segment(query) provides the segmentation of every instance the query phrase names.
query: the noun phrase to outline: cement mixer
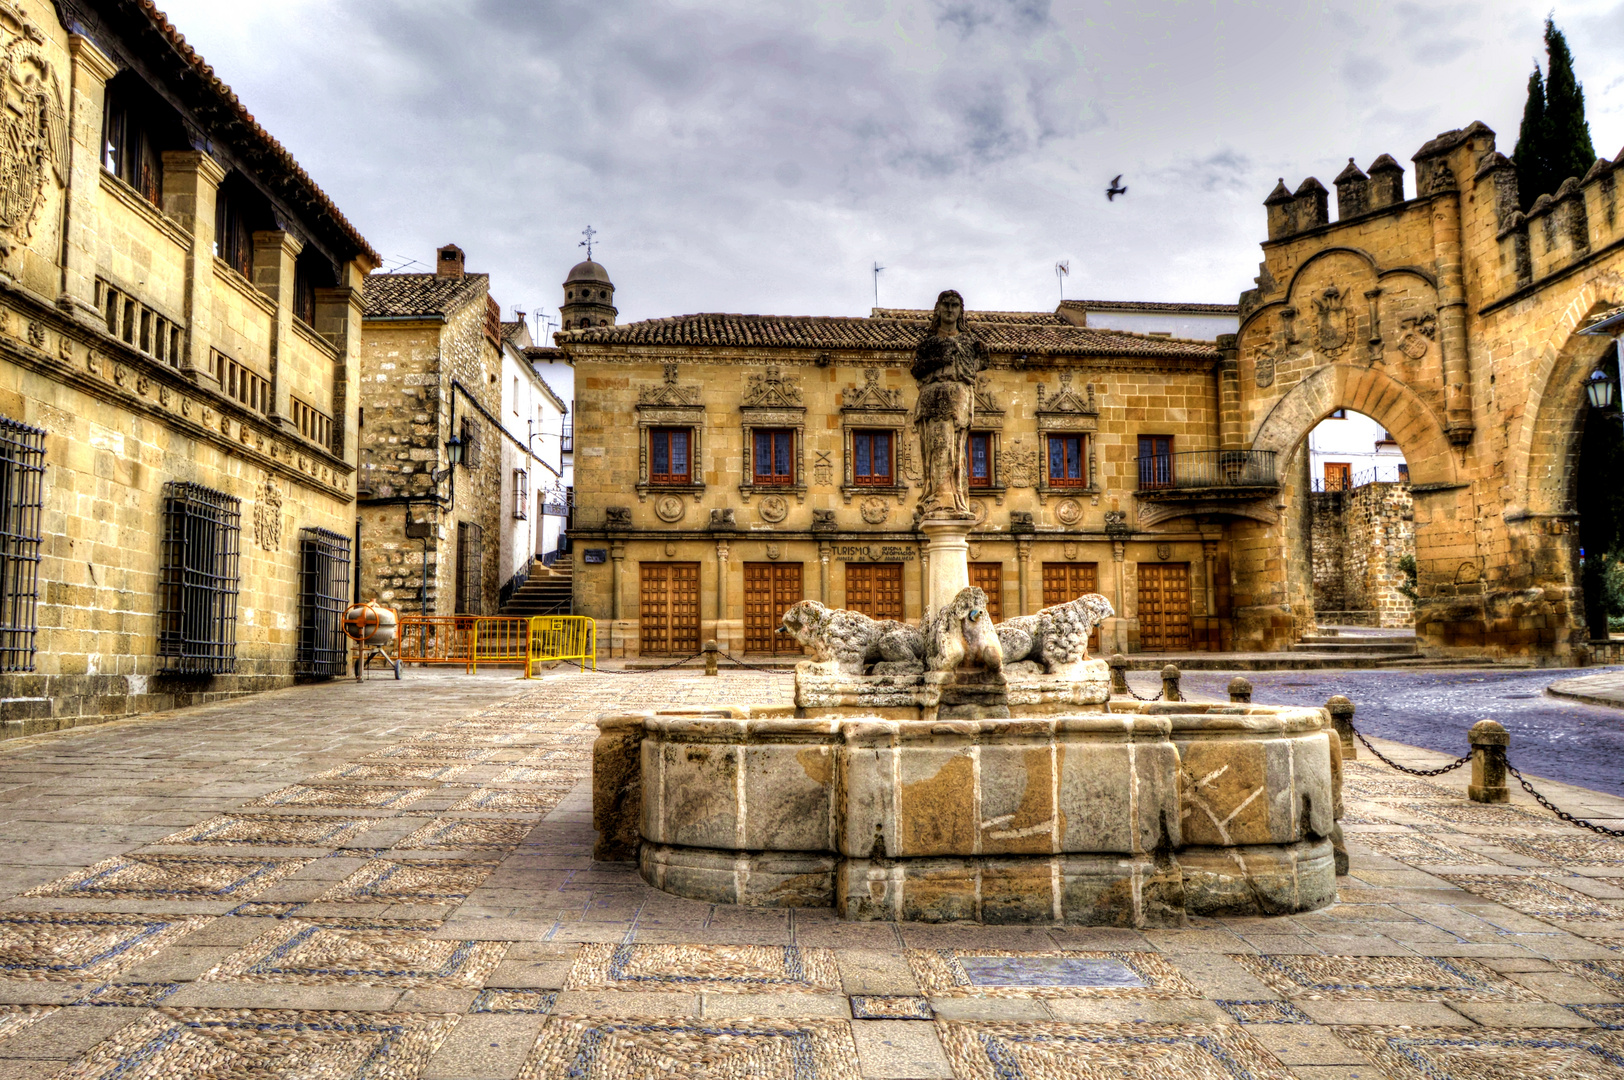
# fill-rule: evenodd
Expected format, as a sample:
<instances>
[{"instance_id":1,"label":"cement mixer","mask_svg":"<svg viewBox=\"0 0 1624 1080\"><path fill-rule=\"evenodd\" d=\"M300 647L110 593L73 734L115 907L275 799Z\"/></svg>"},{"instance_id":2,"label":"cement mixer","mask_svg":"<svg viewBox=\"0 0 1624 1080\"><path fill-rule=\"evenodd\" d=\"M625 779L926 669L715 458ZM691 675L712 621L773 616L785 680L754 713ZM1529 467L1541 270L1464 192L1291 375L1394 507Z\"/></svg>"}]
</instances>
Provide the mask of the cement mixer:
<instances>
[{"instance_id":1,"label":"cement mixer","mask_svg":"<svg viewBox=\"0 0 1624 1080\"><path fill-rule=\"evenodd\" d=\"M374 658L381 658L392 668L398 681L401 677L401 668L398 656L398 647L393 657L387 650L396 643L399 624L398 611L374 600L350 605L344 612L342 625L346 636L358 646L355 670L357 681L361 681L365 670Z\"/></svg>"}]
</instances>

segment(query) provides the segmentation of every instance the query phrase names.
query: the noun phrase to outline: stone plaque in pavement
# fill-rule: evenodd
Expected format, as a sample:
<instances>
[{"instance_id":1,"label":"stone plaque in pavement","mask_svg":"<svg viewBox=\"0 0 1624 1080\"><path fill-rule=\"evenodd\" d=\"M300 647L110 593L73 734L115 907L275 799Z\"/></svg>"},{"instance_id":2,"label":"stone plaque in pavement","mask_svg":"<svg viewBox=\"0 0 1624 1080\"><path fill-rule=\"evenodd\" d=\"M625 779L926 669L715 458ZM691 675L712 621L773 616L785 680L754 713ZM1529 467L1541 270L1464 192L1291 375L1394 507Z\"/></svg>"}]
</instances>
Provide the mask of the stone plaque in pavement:
<instances>
[{"instance_id":1,"label":"stone plaque in pavement","mask_svg":"<svg viewBox=\"0 0 1624 1080\"><path fill-rule=\"evenodd\" d=\"M1115 959L1041 956L1031 957L961 956L958 961L974 986L1057 986L1134 988L1148 986L1129 966Z\"/></svg>"}]
</instances>

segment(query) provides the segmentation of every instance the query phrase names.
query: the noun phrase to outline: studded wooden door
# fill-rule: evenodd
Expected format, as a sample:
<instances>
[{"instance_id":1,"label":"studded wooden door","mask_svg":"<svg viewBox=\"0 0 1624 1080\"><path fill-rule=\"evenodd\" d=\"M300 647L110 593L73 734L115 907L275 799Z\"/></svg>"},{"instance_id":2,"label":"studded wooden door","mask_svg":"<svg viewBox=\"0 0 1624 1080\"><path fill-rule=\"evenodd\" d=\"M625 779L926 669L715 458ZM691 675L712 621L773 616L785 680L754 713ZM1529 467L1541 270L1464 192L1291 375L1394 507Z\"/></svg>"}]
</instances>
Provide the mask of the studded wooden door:
<instances>
[{"instance_id":1,"label":"studded wooden door","mask_svg":"<svg viewBox=\"0 0 1624 1080\"><path fill-rule=\"evenodd\" d=\"M643 655L690 655L699 651L700 624L699 607L699 563L669 563L640 563L640 650Z\"/></svg>"},{"instance_id":2,"label":"studded wooden door","mask_svg":"<svg viewBox=\"0 0 1624 1080\"><path fill-rule=\"evenodd\" d=\"M1002 602L1002 586L1003 564L998 562L972 562L968 564L970 584L983 590L987 597L987 609L995 623L1003 620Z\"/></svg>"},{"instance_id":3,"label":"studded wooden door","mask_svg":"<svg viewBox=\"0 0 1624 1080\"><path fill-rule=\"evenodd\" d=\"M1096 562L1045 562L1042 568L1043 606L1048 607L1066 603L1081 596L1098 591L1097 578L1099 569ZM1089 646L1091 652L1100 648L1099 631L1097 626L1090 635Z\"/></svg>"},{"instance_id":4,"label":"studded wooden door","mask_svg":"<svg viewBox=\"0 0 1624 1080\"><path fill-rule=\"evenodd\" d=\"M903 568L901 563L846 563L846 608L866 614L875 619L903 619Z\"/></svg>"},{"instance_id":5,"label":"studded wooden door","mask_svg":"<svg viewBox=\"0 0 1624 1080\"><path fill-rule=\"evenodd\" d=\"M1138 563L1138 612L1141 650L1149 652L1188 651L1191 647L1191 628L1189 563L1158 563Z\"/></svg>"},{"instance_id":6,"label":"studded wooden door","mask_svg":"<svg viewBox=\"0 0 1624 1080\"><path fill-rule=\"evenodd\" d=\"M779 654L801 652L800 647L793 635L777 633L784 613L789 607L803 599L802 563L746 562L744 566L744 601L745 647L747 652Z\"/></svg>"}]
</instances>

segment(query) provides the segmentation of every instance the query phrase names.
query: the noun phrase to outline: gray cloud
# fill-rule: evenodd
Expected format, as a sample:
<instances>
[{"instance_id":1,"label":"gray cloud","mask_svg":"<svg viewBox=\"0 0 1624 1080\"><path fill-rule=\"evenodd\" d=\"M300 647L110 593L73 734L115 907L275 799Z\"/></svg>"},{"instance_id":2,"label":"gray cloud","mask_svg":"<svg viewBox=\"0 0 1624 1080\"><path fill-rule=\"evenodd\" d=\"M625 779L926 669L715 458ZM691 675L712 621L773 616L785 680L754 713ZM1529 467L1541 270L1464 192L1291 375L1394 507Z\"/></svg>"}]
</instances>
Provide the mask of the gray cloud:
<instances>
[{"instance_id":1,"label":"gray cloud","mask_svg":"<svg viewBox=\"0 0 1624 1080\"><path fill-rule=\"evenodd\" d=\"M1231 301L1255 273L1264 197L1278 175L1333 177L1351 153L1364 165L1383 151L1404 159L1435 132L1480 118L1499 130L1509 152L1544 8L1508 0L1463 5L1332 3L1131 4L1034 0L847 0L604 4L595 0L234 0L170 0L171 18L383 253L426 262L435 245L460 242L474 268L491 272L503 305L555 310L583 226L597 227L624 320L707 310L860 314L873 302L871 262L882 262L881 303L920 305L951 284L979 307L1042 308L1055 302L1054 260L1071 259L1068 295ZM1576 50L1599 148L1624 142L1617 88L1624 77L1619 41L1624 9L1616 0L1590 0L1558 10ZM1104 183L1122 171L1130 197L1106 203Z\"/></svg>"}]
</instances>

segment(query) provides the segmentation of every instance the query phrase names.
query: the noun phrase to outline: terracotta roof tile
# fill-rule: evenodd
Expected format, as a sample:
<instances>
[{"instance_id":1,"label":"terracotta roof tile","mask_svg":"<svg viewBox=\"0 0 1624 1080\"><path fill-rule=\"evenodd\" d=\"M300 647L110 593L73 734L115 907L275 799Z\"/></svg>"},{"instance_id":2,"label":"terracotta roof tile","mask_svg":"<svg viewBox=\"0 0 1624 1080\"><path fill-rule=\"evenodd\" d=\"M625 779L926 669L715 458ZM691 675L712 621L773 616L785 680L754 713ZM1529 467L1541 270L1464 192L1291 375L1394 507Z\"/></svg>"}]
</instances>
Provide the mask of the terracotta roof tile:
<instances>
[{"instance_id":1,"label":"terracotta roof tile","mask_svg":"<svg viewBox=\"0 0 1624 1080\"><path fill-rule=\"evenodd\" d=\"M288 174L293 183L321 212L331 219L335 228L354 244L358 254L367 256L375 266L383 261L367 242L287 150L260 125L228 86L216 74L151 0L134 0L136 6L198 76L202 84L222 101L246 131L244 142L259 144L258 148L268 153Z\"/></svg>"},{"instance_id":2,"label":"terracotta roof tile","mask_svg":"<svg viewBox=\"0 0 1624 1080\"><path fill-rule=\"evenodd\" d=\"M919 312L917 318L871 318L751 315L707 313L561 332L554 336L560 345L678 345L775 348L913 350L925 329L927 313ZM1219 355L1211 343L1072 326L1058 317L1041 313L969 313L967 317L991 352L1081 356L1212 359Z\"/></svg>"},{"instance_id":3,"label":"terracotta roof tile","mask_svg":"<svg viewBox=\"0 0 1624 1080\"><path fill-rule=\"evenodd\" d=\"M364 317L445 316L477 300L488 292L489 278L488 274L468 274L461 277L439 277L431 273L411 273L379 274L374 273L363 279Z\"/></svg>"},{"instance_id":4,"label":"terracotta roof tile","mask_svg":"<svg viewBox=\"0 0 1624 1080\"><path fill-rule=\"evenodd\" d=\"M1239 308L1237 304L1123 301L1103 300L1066 300L1061 302L1063 307L1100 311L1131 311L1226 315L1238 315Z\"/></svg>"}]
</instances>

